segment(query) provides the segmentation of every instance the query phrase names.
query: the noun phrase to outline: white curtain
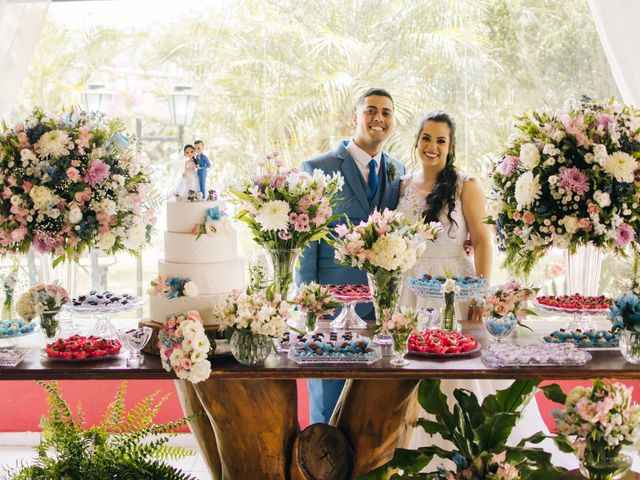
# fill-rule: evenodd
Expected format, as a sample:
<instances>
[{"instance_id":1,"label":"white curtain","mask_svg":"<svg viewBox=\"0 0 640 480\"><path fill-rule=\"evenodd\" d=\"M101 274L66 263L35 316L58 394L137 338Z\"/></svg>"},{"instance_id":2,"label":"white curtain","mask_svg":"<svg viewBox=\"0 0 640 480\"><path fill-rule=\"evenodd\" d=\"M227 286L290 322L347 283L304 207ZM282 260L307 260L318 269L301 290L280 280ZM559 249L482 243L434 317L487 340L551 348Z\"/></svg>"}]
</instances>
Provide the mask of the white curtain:
<instances>
[{"instance_id":1,"label":"white curtain","mask_svg":"<svg viewBox=\"0 0 640 480\"><path fill-rule=\"evenodd\" d=\"M49 5L49 0L0 0L0 121L4 119L9 123L14 123L8 118L14 105L27 72L32 56L41 34Z\"/></svg>"},{"instance_id":2,"label":"white curtain","mask_svg":"<svg viewBox=\"0 0 640 480\"><path fill-rule=\"evenodd\" d=\"M599 36L618 87L625 103L640 106L640 61L638 55L638 49L640 45L640 0L589 0L589 4Z\"/></svg>"}]
</instances>

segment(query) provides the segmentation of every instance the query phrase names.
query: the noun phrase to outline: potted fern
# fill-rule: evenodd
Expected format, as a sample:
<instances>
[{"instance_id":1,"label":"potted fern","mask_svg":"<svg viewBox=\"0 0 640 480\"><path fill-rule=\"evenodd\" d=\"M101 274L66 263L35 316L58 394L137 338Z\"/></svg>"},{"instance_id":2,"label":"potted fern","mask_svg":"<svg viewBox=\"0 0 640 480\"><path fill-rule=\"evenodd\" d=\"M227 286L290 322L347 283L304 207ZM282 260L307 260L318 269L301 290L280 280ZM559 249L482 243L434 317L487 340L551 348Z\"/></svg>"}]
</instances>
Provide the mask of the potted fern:
<instances>
[{"instance_id":1,"label":"potted fern","mask_svg":"<svg viewBox=\"0 0 640 480\"><path fill-rule=\"evenodd\" d=\"M547 438L541 431L525 439L512 447L505 444L520 416L520 412L530 399L539 382L533 381L517 380L508 388L486 397L480 405L474 393L465 389L456 389L453 394L456 400L453 412L449 409L446 395L440 390L440 380L421 380L419 387L419 401L423 409L434 416L435 420L419 418L416 425L432 435L439 434L455 446L451 452L436 446L425 446L416 450L396 449L391 461L361 477L361 480L418 479L441 479L446 480L460 478L477 479L559 479L565 470L551 465L551 455L540 448L526 446L527 443L536 444ZM435 457L451 460L455 465L455 470L447 470L442 466L435 472L420 473ZM562 450L568 451L570 446L558 445Z\"/></svg>"},{"instance_id":2,"label":"potted fern","mask_svg":"<svg viewBox=\"0 0 640 480\"><path fill-rule=\"evenodd\" d=\"M85 421L81 408L74 414L70 406L63 398L58 384L54 380L50 383L38 382L48 393L49 414L42 422L42 440L37 449L37 457L31 465L22 465L4 472L3 478L15 480L85 480L149 479L160 480L197 480L166 462L179 459L194 454L192 450L167 445L171 435L186 424L186 418L163 424L152 424L153 420L167 396L156 401L158 392L149 395L128 411L125 408L126 381L121 384L114 400L108 407L100 424L86 429L84 425Z\"/></svg>"}]
</instances>

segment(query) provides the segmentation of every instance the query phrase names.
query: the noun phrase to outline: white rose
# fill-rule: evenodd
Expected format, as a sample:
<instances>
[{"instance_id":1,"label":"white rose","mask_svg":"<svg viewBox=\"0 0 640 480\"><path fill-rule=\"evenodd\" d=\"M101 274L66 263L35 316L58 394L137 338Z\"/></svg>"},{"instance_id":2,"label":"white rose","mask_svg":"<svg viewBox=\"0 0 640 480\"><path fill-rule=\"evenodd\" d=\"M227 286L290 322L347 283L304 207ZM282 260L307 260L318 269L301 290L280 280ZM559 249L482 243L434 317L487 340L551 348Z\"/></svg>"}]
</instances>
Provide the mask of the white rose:
<instances>
[{"instance_id":1,"label":"white rose","mask_svg":"<svg viewBox=\"0 0 640 480\"><path fill-rule=\"evenodd\" d=\"M192 281L189 281L185 283L184 288L184 295L187 297L196 297L198 294L198 289L196 284Z\"/></svg>"},{"instance_id":2,"label":"white rose","mask_svg":"<svg viewBox=\"0 0 640 480\"><path fill-rule=\"evenodd\" d=\"M184 338L193 341L197 335L198 331L196 327L196 323L192 321L188 321L181 324Z\"/></svg>"},{"instance_id":3,"label":"white rose","mask_svg":"<svg viewBox=\"0 0 640 480\"><path fill-rule=\"evenodd\" d=\"M540 153L537 147L534 144L528 143L521 146L520 153L520 159L523 165L532 170L538 163L540 159Z\"/></svg>"},{"instance_id":4,"label":"white rose","mask_svg":"<svg viewBox=\"0 0 640 480\"><path fill-rule=\"evenodd\" d=\"M83 216L81 211L79 207L75 206L74 206L69 210L68 214L68 218L69 220L72 224L76 224L78 223L82 220Z\"/></svg>"},{"instance_id":5,"label":"white rose","mask_svg":"<svg viewBox=\"0 0 640 480\"><path fill-rule=\"evenodd\" d=\"M29 195L33 202L34 206L37 210L46 209L48 208L52 200L53 196L51 192L47 187L43 186L34 186L29 193Z\"/></svg>"},{"instance_id":6,"label":"white rose","mask_svg":"<svg viewBox=\"0 0 640 480\"><path fill-rule=\"evenodd\" d=\"M606 192L603 192L599 190L597 190L594 194L594 199L602 208L609 206L611 203L610 195Z\"/></svg>"},{"instance_id":7,"label":"white rose","mask_svg":"<svg viewBox=\"0 0 640 480\"><path fill-rule=\"evenodd\" d=\"M572 234L576 232L578 230L579 226L579 221L576 217L572 216L566 216L558 222L562 225L563 225L568 234Z\"/></svg>"},{"instance_id":8,"label":"white rose","mask_svg":"<svg viewBox=\"0 0 640 480\"><path fill-rule=\"evenodd\" d=\"M106 251L112 248L115 242L116 238L114 234L110 232L106 232L98 236L98 240L97 245L100 250Z\"/></svg>"},{"instance_id":9,"label":"white rose","mask_svg":"<svg viewBox=\"0 0 640 480\"><path fill-rule=\"evenodd\" d=\"M146 238L146 228L139 223L135 223L128 231L127 236L124 241L125 247L134 250L138 250L144 242Z\"/></svg>"},{"instance_id":10,"label":"white rose","mask_svg":"<svg viewBox=\"0 0 640 480\"><path fill-rule=\"evenodd\" d=\"M116 203L109 199L105 199L99 202L94 201L91 205L93 210L97 213L102 213L108 215L113 215L116 210Z\"/></svg>"},{"instance_id":11,"label":"white rose","mask_svg":"<svg viewBox=\"0 0 640 480\"><path fill-rule=\"evenodd\" d=\"M51 218L56 219L60 216L60 210L56 208L50 208L44 213Z\"/></svg>"},{"instance_id":12,"label":"white rose","mask_svg":"<svg viewBox=\"0 0 640 480\"><path fill-rule=\"evenodd\" d=\"M19 195L12 195L10 199L11 204L14 206L19 207L23 204L23 200L21 196Z\"/></svg>"},{"instance_id":13,"label":"white rose","mask_svg":"<svg viewBox=\"0 0 640 480\"><path fill-rule=\"evenodd\" d=\"M206 361L199 362L193 365L190 370L188 378L192 383L197 383L208 379L210 375L211 371L211 365L209 361L205 360Z\"/></svg>"}]
</instances>

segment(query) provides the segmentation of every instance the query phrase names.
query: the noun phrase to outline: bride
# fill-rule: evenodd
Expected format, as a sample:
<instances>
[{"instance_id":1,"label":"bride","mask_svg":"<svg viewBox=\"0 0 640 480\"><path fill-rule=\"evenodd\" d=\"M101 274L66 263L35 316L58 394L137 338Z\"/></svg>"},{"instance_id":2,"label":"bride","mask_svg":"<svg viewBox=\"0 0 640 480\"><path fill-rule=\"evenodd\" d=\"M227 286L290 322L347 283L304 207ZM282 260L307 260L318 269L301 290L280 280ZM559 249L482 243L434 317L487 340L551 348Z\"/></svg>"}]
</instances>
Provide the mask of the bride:
<instances>
[{"instance_id":1,"label":"bride","mask_svg":"<svg viewBox=\"0 0 640 480\"><path fill-rule=\"evenodd\" d=\"M428 221L440 221L444 229L435 241L407 274L406 279L424 274L441 275L448 271L455 275L475 275L484 277L489 284L493 257L491 235L489 228L483 221L486 215L486 202L484 192L479 181L466 173L458 172L455 166L455 122L446 112L436 111L429 114L422 120L414 145L414 152L418 158L421 170L412 176L403 178L398 208L407 218L417 221L422 218ZM449 399L450 407L454 404L453 392L454 388L463 388L473 391L480 401L487 395L508 387L511 382L507 380L444 380L440 386ZM512 432L509 443L514 444L538 431L549 433L540 415L536 402L533 398L523 412L520 420ZM433 438L420 428L415 428L410 448L435 444L447 448L451 446L438 436ZM405 288L399 304L412 307L436 306ZM456 307L458 318L468 318L472 321L480 321L479 309L469 309L468 303L458 302ZM466 255L464 245L468 237L472 243L474 255L473 261ZM556 453L562 456L548 440L547 448L554 452L554 463L564 463ZM435 459L429 467L435 467L444 461L440 459ZM423 411L421 416L428 415Z\"/></svg>"}]
</instances>

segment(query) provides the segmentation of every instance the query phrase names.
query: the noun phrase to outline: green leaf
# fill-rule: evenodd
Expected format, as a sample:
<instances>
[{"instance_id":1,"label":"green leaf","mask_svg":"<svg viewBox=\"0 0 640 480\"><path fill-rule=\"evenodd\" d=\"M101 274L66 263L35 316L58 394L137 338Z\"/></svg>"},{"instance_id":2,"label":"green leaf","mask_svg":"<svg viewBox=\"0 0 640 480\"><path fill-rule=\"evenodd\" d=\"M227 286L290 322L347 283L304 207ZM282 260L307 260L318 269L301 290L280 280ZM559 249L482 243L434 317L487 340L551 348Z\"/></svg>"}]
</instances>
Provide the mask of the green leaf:
<instances>
[{"instance_id":1,"label":"green leaf","mask_svg":"<svg viewBox=\"0 0 640 480\"><path fill-rule=\"evenodd\" d=\"M436 416L449 430L451 432L455 431L456 423L449 409L447 402L447 397L442 392L440 388L441 380L437 379L435 380L421 380L418 389L418 399L420 404L424 410Z\"/></svg>"},{"instance_id":2,"label":"green leaf","mask_svg":"<svg viewBox=\"0 0 640 480\"><path fill-rule=\"evenodd\" d=\"M541 387L546 398L556 403L564 405L566 401L566 395L558 384L553 384Z\"/></svg>"},{"instance_id":3,"label":"green leaf","mask_svg":"<svg viewBox=\"0 0 640 480\"><path fill-rule=\"evenodd\" d=\"M568 453L574 453L575 449L570 439L563 435L558 434L553 437L553 441L561 452Z\"/></svg>"},{"instance_id":4,"label":"green leaf","mask_svg":"<svg viewBox=\"0 0 640 480\"><path fill-rule=\"evenodd\" d=\"M495 395L488 395L484 400L482 406L482 413L487 417L500 412L514 412L525 406L530 399L540 381L526 380L515 380L511 386L503 390L498 391Z\"/></svg>"},{"instance_id":5,"label":"green leaf","mask_svg":"<svg viewBox=\"0 0 640 480\"><path fill-rule=\"evenodd\" d=\"M454 396L463 410L469 418L470 423L472 427L476 427L483 423L484 417L476 395L471 391L464 389L455 389L453 393Z\"/></svg>"},{"instance_id":6,"label":"green leaf","mask_svg":"<svg viewBox=\"0 0 640 480\"><path fill-rule=\"evenodd\" d=\"M392 460L382 466L363 475L358 477L359 480L386 480L390 478L389 476L394 470L401 469L406 473L418 473L430 462L433 456L418 450L396 449Z\"/></svg>"},{"instance_id":7,"label":"green leaf","mask_svg":"<svg viewBox=\"0 0 640 480\"><path fill-rule=\"evenodd\" d=\"M440 434L443 439L451 441L453 440L450 430L444 425L440 422L428 420L424 418L419 418L416 423L416 427L421 427L427 434L431 435Z\"/></svg>"},{"instance_id":8,"label":"green leaf","mask_svg":"<svg viewBox=\"0 0 640 480\"><path fill-rule=\"evenodd\" d=\"M486 418L485 423L477 428L477 432L479 447L480 451L500 451L507 440L520 415L512 412L501 412Z\"/></svg>"}]
</instances>

